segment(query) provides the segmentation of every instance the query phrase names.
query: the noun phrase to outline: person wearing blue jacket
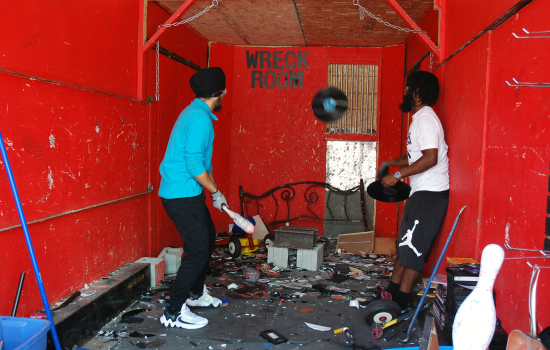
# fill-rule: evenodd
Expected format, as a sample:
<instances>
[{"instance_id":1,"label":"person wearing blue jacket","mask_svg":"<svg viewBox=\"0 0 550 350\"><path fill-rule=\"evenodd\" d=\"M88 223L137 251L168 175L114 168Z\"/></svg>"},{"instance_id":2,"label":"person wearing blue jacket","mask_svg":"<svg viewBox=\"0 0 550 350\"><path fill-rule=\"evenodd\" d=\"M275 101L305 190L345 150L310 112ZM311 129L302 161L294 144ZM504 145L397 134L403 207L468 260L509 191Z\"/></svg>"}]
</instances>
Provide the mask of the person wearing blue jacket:
<instances>
[{"instance_id":1,"label":"person wearing blue jacket","mask_svg":"<svg viewBox=\"0 0 550 350\"><path fill-rule=\"evenodd\" d=\"M221 303L220 299L210 296L205 284L206 272L215 243L215 227L205 201L204 188L210 193L214 207L222 211L225 205L229 208L224 195L220 192L215 183L213 174L212 161L214 134L213 121L218 119L212 112L221 109L223 98L227 92L225 85L225 74L220 67L201 69L190 78L190 85L196 97L180 114L171 132L164 158L160 166L161 181L159 192L164 209L175 225L184 242L184 254L170 297L170 301L159 321L166 327L176 327L188 329L196 329L204 327L208 324L208 320L193 313L188 306L218 307Z\"/></svg>"}]
</instances>

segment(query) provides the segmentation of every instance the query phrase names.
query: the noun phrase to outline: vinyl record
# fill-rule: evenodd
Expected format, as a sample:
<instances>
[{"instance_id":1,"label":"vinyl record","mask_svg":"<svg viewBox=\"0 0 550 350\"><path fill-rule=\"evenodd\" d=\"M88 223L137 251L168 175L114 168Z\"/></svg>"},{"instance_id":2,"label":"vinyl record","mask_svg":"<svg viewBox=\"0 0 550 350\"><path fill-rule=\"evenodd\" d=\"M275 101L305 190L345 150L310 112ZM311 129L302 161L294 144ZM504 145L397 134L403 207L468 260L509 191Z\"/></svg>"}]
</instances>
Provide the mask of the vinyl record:
<instances>
[{"instance_id":1,"label":"vinyl record","mask_svg":"<svg viewBox=\"0 0 550 350\"><path fill-rule=\"evenodd\" d=\"M383 187L380 180L378 180L370 184L367 189L369 196L378 201L394 203L392 202L398 202L407 199L409 196L411 189L409 185L401 181L398 181L395 186L387 188Z\"/></svg>"},{"instance_id":2,"label":"vinyl record","mask_svg":"<svg viewBox=\"0 0 550 350\"><path fill-rule=\"evenodd\" d=\"M318 92L313 99L312 104L312 111L317 118L324 122L331 122L340 119L347 110L348 106L348 100L344 92L336 88L328 87Z\"/></svg>"}]
</instances>

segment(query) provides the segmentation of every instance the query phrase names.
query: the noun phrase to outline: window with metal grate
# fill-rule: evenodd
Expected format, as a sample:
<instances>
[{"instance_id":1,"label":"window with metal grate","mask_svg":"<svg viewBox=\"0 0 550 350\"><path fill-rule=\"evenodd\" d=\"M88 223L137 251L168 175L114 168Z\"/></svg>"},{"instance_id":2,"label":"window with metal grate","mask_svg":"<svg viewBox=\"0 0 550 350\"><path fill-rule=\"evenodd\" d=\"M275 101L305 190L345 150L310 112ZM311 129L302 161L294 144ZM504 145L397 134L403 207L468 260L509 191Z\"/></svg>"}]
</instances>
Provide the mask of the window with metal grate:
<instances>
[{"instance_id":1,"label":"window with metal grate","mask_svg":"<svg viewBox=\"0 0 550 350\"><path fill-rule=\"evenodd\" d=\"M326 134L353 134L376 135L377 125L378 97L378 65L338 64L328 64L328 86L339 88L346 94L349 103L348 110L341 119L326 124Z\"/></svg>"}]
</instances>

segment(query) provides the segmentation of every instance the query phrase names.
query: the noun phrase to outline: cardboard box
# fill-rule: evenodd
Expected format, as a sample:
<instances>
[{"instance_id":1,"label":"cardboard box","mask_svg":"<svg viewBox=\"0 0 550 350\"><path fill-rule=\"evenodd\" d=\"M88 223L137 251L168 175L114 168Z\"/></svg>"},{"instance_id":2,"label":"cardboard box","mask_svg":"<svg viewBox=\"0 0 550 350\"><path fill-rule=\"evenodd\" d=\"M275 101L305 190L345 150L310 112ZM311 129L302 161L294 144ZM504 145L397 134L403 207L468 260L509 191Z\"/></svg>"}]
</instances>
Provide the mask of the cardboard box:
<instances>
[{"instance_id":1,"label":"cardboard box","mask_svg":"<svg viewBox=\"0 0 550 350\"><path fill-rule=\"evenodd\" d=\"M396 248L396 239L394 238L382 237L376 237L374 240L374 249L373 253L375 254L388 255L394 255L397 253Z\"/></svg>"},{"instance_id":2,"label":"cardboard box","mask_svg":"<svg viewBox=\"0 0 550 350\"><path fill-rule=\"evenodd\" d=\"M341 249L341 252L357 254L364 253L369 253L373 250L375 237L373 236L375 235L373 231L364 232L345 234L339 234L338 239L336 250Z\"/></svg>"}]
</instances>

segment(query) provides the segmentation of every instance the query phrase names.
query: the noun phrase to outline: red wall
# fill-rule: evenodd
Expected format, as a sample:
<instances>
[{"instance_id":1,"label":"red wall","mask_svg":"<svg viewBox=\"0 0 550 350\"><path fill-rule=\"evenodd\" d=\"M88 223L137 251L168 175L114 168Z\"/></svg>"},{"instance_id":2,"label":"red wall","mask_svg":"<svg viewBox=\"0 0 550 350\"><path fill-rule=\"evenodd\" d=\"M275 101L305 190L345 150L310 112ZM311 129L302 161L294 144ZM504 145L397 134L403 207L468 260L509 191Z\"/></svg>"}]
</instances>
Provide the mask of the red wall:
<instances>
[{"instance_id":1,"label":"red wall","mask_svg":"<svg viewBox=\"0 0 550 350\"><path fill-rule=\"evenodd\" d=\"M402 100L403 92L403 77L404 73L405 45L383 48L382 83L382 89L380 135L379 143L378 156L379 163L386 160L400 157L403 153L402 148L406 146L401 137L404 130L408 130L407 116L401 113L398 107ZM398 228L397 224L404 207L403 203L392 203L376 202L376 235L380 237L396 237Z\"/></svg>"},{"instance_id":2,"label":"red wall","mask_svg":"<svg viewBox=\"0 0 550 350\"><path fill-rule=\"evenodd\" d=\"M544 19L536 14L548 13L550 6L543 1L535 0L495 30L484 35L463 50L436 71L442 85L440 116L444 127L449 148L451 186L449 210L430 263L432 270L460 207L467 205L446 255L479 258L484 247L491 243L502 245L509 243L515 247L543 249L543 242L550 153L547 134L550 126L546 104L549 92L541 88L514 88L506 85L505 80L511 81L513 77L521 81L550 81L547 70L550 42L531 40L519 40L512 37L512 32L520 33L521 28L545 28ZM497 314L501 319L506 330L518 329L528 331L528 287L531 270L526 264L526 260L505 261L495 285L497 296ZM453 52L452 47L468 41L465 33L475 34L498 16L513 4L496 1L475 5L487 7L488 18L473 15L462 25L465 17L460 14L469 8L461 1L447 1L447 55ZM542 310L548 309L550 300L543 291L548 285L548 276L544 269L539 281L538 320L541 327L547 327L550 322L549 315ZM410 41L409 52L422 51L417 43ZM505 251L507 256L520 256L515 252ZM537 258L533 263L549 264ZM444 262L439 273L444 273ZM460 23L455 23L453 18L460 19ZM464 9L457 9L459 3Z\"/></svg>"},{"instance_id":3,"label":"red wall","mask_svg":"<svg viewBox=\"0 0 550 350\"><path fill-rule=\"evenodd\" d=\"M540 15L550 13L550 3L540 0L535 0L490 35L487 113L485 164L484 188L479 235L478 254L488 243L509 244L515 247L543 249L543 245L549 173L550 149L550 116L548 104L550 90L543 88L510 88L504 81L514 78L520 81L550 82L550 74L547 69L550 62L550 41L541 39L519 40L512 37L512 32L518 33L524 28L531 30L548 27L547 20ZM527 331L528 309L527 295L531 270L524 260L504 262L502 276L495 286L502 291L497 301L506 313L525 321L519 329ZM544 312L550 308L550 299L545 291L550 285L550 276L547 270L543 270L539 281L538 320L541 327L550 327L550 313ZM532 263L548 265L547 259L535 259ZM507 253L508 256L518 256L518 253ZM517 324L510 318L506 323Z\"/></svg>"},{"instance_id":4,"label":"red wall","mask_svg":"<svg viewBox=\"0 0 550 350\"><path fill-rule=\"evenodd\" d=\"M445 7L445 26L446 30L443 57L449 56L499 17L506 11L518 2L518 0L493 0L487 1L465 0L442 0Z\"/></svg>"},{"instance_id":5,"label":"red wall","mask_svg":"<svg viewBox=\"0 0 550 350\"><path fill-rule=\"evenodd\" d=\"M160 183L159 166L163 159L172 128L180 113L194 98L194 94L190 88L189 81L195 70L164 56L160 54L159 79L159 89L160 97L159 101L152 104L151 111L151 174L151 181L156 191L149 197L150 205L149 214L151 218L151 256L156 256L165 246L182 246L183 242L172 222L166 214L157 193ZM172 51L176 54L202 67L207 67L208 44L205 40L197 35L190 29L184 26L178 26L167 29L160 39L160 45ZM156 4L148 2L148 15L147 36L151 37L159 26L169 18L169 14ZM156 54L154 50L150 50L146 56L147 77L146 96L155 96L155 74ZM214 169L219 169L216 162L214 159ZM216 220L215 210L210 210ZM207 205L212 202L207 200Z\"/></svg>"},{"instance_id":6,"label":"red wall","mask_svg":"<svg viewBox=\"0 0 550 350\"><path fill-rule=\"evenodd\" d=\"M156 190L151 194L30 225L30 230L50 301L55 302L102 275L142 256L156 256L165 245L181 245L181 240L159 202L157 194L159 179L158 169L171 129L178 115L193 98L188 81L194 71L161 55L160 64L160 101L150 104L133 100L137 83L137 43L138 11L134 1L124 0L116 3L104 1L89 3L71 2L18 4L13 2L2 7L5 20L0 23L4 38L0 69L52 80L75 86L57 85L0 71L0 125L28 220L38 219L146 191L148 183ZM516 40L510 35L523 29L546 30L543 15L550 10L547 2L536 0L494 31L484 35L436 71L443 89L438 109L450 149L451 205L431 262L432 267L460 207L467 206L447 255L479 257L488 242L530 248L542 248L550 152L549 147L548 88L511 88L503 82L514 77L519 80L549 82L548 61L550 40ZM313 117L310 108L312 96L327 84L327 63L380 63L380 101L379 160L399 156L409 120L396 109L402 93L405 46L382 48L344 48L310 47L277 48L239 47L211 44L210 65L224 67L229 91L215 126L214 174L231 207L238 209L238 186L257 195L278 184L302 181L325 181L326 138L323 125ZM303 89L252 89L245 51L308 51L309 70L304 68ZM516 2L445 0L443 60ZM20 271L30 272L23 292L19 316L42 307L20 228L0 232L0 294L9 296L14 293ZM506 330L528 330L527 293L530 269L521 261L505 261L496 285L498 313ZM160 45L204 67L208 65L208 42L182 25L166 31ZM376 233L380 236L395 236L399 207L394 204L377 204ZM5 174L0 176L0 228L19 223ZM148 36L170 16L152 2L148 4ZM407 68L427 50L412 37L407 46ZM154 96L154 51L147 52L147 96ZM543 292L548 286L547 272L543 269L540 281L538 310L548 309L549 299ZM421 26L435 39L438 13L432 11ZM212 210L218 230L225 230L229 221L222 213ZM10 313L12 300L0 305L0 314ZM539 311L540 326L548 326L549 316ZM316 206L323 207L323 191ZM319 225L304 220L303 225ZM422 69L430 67L427 59Z\"/></svg>"},{"instance_id":7,"label":"red wall","mask_svg":"<svg viewBox=\"0 0 550 350\"><path fill-rule=\"evenodd\" d=\"M42 1L31 0L27 2L7 3L2 4L2 18L0 28L4 34L2 40L2 55L0 55L0 65L2 69L90 88L131 97L135 97L135 90L137 66L136 66L138 10L135 1L124 0L115 2L104 0L90 2L58 1L46 4Z\"/></svg>"},{"instance_id":8,"label":"red wall","mask_svg":"<svg viewBox=\"0 0 550 350\"><path fill-rule=\"evenodd\" d=\"M150 105L133 99L137 83L137 39L138 13L135 1L97 1L93 3L73 2L44 3L34 1L23 6L16 2L3 5L4 20L0 24L4 35L0 65L3 70L60 82L71 86L48 83L0 71L0 126L19 191L27 220L31 221L144 192L150 183L156 189L153 193L49 220L29 226L49 301L54 303L90 282L128 262L143 256L157 256L161 248L168 245L181 245L181 241L158 202L158 167L163 155L171 128L179 113L193 98L187 82L194 70L161 56L161 101ZM28 273L17 315L24 316L42 307L21 228L0 231L0 295L10 296L0 306L0 314L10 314L20 272ZM167 31L161 45L202 66L207 65L207 42L182 26ZM19 224L3 161L0 165L0 229ZM170 16L150 3L149 21L153 28ZM148 54L148 95L153 96L154 51Z\"/></svg>"}]
</instances>

